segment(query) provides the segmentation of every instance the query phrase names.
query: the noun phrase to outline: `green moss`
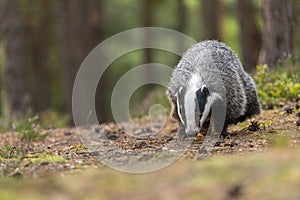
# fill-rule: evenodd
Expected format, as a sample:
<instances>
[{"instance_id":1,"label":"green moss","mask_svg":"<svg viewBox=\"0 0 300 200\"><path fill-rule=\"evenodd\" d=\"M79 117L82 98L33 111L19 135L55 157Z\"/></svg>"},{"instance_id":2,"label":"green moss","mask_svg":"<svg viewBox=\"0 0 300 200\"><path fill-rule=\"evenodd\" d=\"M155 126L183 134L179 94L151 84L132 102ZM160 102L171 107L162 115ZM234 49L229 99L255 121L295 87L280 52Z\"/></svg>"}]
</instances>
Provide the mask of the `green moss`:
<instances>
[{"instance_id":1,"label":"green moss","mask_svg":"<svg viewBox=\"0 0 300 200\"><path fill-rule=\"evenodd\" d=\"M278 135L270 135L269 137L270 145L277 148L284 148L289 147L290 143L290 137L286 135L280 135L276 134Z\"/></svg>"},{"instance_id":2,"label":"green moss","mask_svg":"<svg viewBox=\"0 0 300 200\"><path fill-rule=\"evenodd\" d=\"M34 154L28 154L30 155L26 155L26 159L30 162L32 163L39 162L66 162L67 160L60 156L54 155L50 155Z\"/></svg>"}]
</instances>

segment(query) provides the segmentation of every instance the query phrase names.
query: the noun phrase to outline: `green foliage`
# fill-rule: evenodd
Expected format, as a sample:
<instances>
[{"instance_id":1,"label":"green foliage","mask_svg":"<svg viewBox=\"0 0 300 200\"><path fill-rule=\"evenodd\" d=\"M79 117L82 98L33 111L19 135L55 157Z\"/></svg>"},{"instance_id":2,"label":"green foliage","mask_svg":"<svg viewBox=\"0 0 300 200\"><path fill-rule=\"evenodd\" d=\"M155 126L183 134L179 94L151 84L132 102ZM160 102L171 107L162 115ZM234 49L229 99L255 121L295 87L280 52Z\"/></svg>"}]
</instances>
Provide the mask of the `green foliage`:
<instances>
[{"instance_id":1,"label":"green foliage","mask_svg":"<svg viewBox=\"0 0 300 200\"><path fill-rule=\"evenodd\" d=\"M300 73L290 73L286 71L282 71L278 70L276 71L272 71L268 69L267 65L258 65L257 68L257 72L254 78L257 86L258 92L262 106L270 103L276 105L281 101L297 101L300 97Z\"/></svg>"},{"instance_id":2,"label":"green foliage","mask_svg":"<svg viewBox=\"0 0 300 200\"><path fill-rule=\"evenodd\" d=\"M46 132L42 132L43 129L54 128L66 127L71 118L67 115L63 115L53 111L47 111L33 117L26 117L25 119L17 120L1 120L0 129L1 132L16 131L20 142L12 147L8 145L1 147L0 152L0 157L5 158L11 158L20 156L22 154L23 156L29 152L33 147L33 142L42 141L50 134Z\"/></svg>"},{"instance_id":3,"label":"green foliage","mask_svg":"<svg viewBox=\"0 0 300 200\"><path fill-rule=\"evenodd\" d=\"M49 134L49 133L42 132L42 129L66 127L70 120L70 116L60 114L56 112L50 111L46 111L48 112L41 113L40 116L37 115L33 117L27 117L21 120L13 120L13 121L2 119L0 125L0 132L16 131L18 137L20 141L14 145L5 145L1 147L0 152L0 158L17 158L26 155L29 151L33 149L33 142L39 141L43 141Z\"/></svg>"},{"instance_id":4,"label":"green foliage","mask_svg":"<svg viewBox=\"0 0 300 200\"><path fill-rule=\"evenodd\" d=\"M42 129L57 128L67 127L71 119L69 115L60 113L52 110L47 110L49 111L41 112L40 114L33 117L32 116L31 114L27 114L25 118L23 119L8 119L5 117L0 118L0 133L3 132L8 132L12 130L16 131L29 129L29 126L33 126L38 127Z\"/></svg>"},{"instance_id":5,"label":"green foliage","mask_svg":"<svg viewBox=\"0 0 300 200\"><path fill-rule=\"evenodd\" d=\"M67 127L71 119L69 115L59 113L52 110L47 110L49 111L44 112L39 115L39 123L41 127L46 129L51 128L58 128Z\"/></svg>"},{"instance_id":6,"label":"green foliage","mask_svg":"<svg viewBox=\"0 0 300 200\"><path fill-rule=\"evenodd\" d=\"M240 48L239 43L236 42L236 38L240 37L239 36L239 28L238 23L235 16L232 11L232 13L224 17L224 21L222 24L222 30L223 42L227 43L234 52L237 53L238 56L241 57L241 52Z\"/></svg>"},{"instance_id":7,"label":"green foliage","mask_svg":"<svg viewBox=\"0 0 300 200\"><path fill-rule=\"evenodd\" d=\"M19 155L20 155L21 150L17 147L15 146L5 145L1 147L0 152L0 158L17 158L18 156Z\"/></svg>"},{"instance_id":8,"label":"green foliage","mask_svg":"<svg viewBox=\"0 0 300 200\"><path fill-rule=\"evenodd\" d=\"M30 118L26 121L24 121L18 125L15 129L18 133L18 135L21 139L22 140L33 140L37 141L45 139L45 138L47 135L39 133L40 127L40 126L38 123L38 116L37 116Z\"/></svg>"},{"instance_id":9,"label":"green foliage","mask_svg":"<svg viewBox=\"0 0 300 200\"><path fill-rule=\"evenodd\" d=\"M16 127L15 126L15 130L18 132L18 136L20 139L20 148L23 155L25 155L32 147L32 143L35 141L40 141L45 139L49 134L47 133L41 133L40 130L40 125L37 123L39 118L37 117L39 116L34 116L36 117L30 118L28 120L21 123Z\"/></svg>"}]
</instances>

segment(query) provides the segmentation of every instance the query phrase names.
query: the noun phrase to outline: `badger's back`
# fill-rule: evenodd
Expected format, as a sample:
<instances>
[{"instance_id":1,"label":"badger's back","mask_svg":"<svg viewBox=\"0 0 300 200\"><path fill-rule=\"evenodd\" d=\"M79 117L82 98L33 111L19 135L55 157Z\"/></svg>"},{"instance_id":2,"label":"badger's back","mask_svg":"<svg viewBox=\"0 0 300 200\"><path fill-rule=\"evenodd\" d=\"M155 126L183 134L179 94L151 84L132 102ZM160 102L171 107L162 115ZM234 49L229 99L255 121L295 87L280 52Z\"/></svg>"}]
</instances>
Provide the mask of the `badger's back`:
<instances>
[{"instance_id":1,"label":"badger's back","mask_svg":"<svg viewBox=\"0 0 300 200\"><path fill-rule=\"evenodd\" d=\"M199 43L195 45L185 53L177 66L173 71L168 88L168 95L173 102L172 98L181 86L186 86L192 76L197 75L200 77L201 83L207 85L210 91L218 93L224 99L226 99L227 106L226 119L226 123L229 124L236 123L254 115L260 113L260 105L258 101L255 85L252 78L245 72L236 54L227 46L223 43L215 41L211 41L207 40Z\"/></svg>"}]
</instances>

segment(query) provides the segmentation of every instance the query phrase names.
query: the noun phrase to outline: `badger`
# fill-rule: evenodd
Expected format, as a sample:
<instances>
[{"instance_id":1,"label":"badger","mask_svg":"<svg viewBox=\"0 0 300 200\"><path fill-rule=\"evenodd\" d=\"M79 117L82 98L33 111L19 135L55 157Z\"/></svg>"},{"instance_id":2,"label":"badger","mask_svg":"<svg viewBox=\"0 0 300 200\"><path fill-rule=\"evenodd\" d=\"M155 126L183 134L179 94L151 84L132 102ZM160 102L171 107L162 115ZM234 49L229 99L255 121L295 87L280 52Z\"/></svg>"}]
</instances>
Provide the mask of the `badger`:
<instances>
[{"instance_id":1,"label":"badger","mask_svg":"<svg viewBox=\"0 0 300 200\"><path fill-rule=\"evenodd\" d=\"M217 123L221 123L222 129L218 132L226 133L227 126L231 124L236 124L245 120L255 115L260 114L261 108L259 101L255 84L253 80L249 74L245 72L237 55L225 44L221 42L213 40L207 40L198 43L186 51L172 73L167 89L167 95L172 107L171 116L179 121L178 137L193 137L197 135L202 128L208 125L213 121ZM222 112L224 115L224 120L218 119L219 113L213 120L212 109L215 108L218 110L218 105L222 105L226 108Z\"/></svg>"}]
</instances>

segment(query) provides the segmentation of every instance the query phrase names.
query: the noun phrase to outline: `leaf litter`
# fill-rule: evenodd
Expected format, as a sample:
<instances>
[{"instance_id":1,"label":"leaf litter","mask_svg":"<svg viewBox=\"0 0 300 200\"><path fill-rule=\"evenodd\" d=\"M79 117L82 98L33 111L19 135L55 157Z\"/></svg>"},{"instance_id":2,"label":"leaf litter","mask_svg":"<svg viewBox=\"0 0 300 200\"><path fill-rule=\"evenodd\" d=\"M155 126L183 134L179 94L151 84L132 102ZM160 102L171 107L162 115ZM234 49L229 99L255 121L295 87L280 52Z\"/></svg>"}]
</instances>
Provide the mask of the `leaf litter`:
<instances>
[{"instance_id":1,"label":"leaf litter","mask_svg":"<svg viewBox=\"0 0 300 200\"><path fill-rule=\"evenodd\" d=\"M48 176L52 174L77 173L84 169L91 168L103 167L102 159L117 163L123 165L134 161L130 159L132 156L138 161L152 162L169 157L181 155L179 160L192 160L197 159L199 147L205 139L205 132L201 132L197 137L190 139L189 144L186 148L179 148L180 140L176 136L178 126L176 121L168 120L164 127L156 133L158 129L155 127L147 126L146 120L140 119L137 122L144 127L129 131L125 127L120 127L114 123L107 123L88 127L72 128L45 130L45 133L49 134L44 140L32 142L30 150L25 156L17 152L21 142L17 136L18 132L8 132L0 134L1 157L0 158L0 176L25 177L41 177ZM269 110L264 110L261 115L242 123L229 127L227 136L218 140L211 152L209 152L209 157L263 152L272 147L282 147L294 148L299 146L300 138L300 127L299 108L292 109L280 108ZM87 134L78 134L77 131L85 131Z\"/></svg>"}]
</instances>

